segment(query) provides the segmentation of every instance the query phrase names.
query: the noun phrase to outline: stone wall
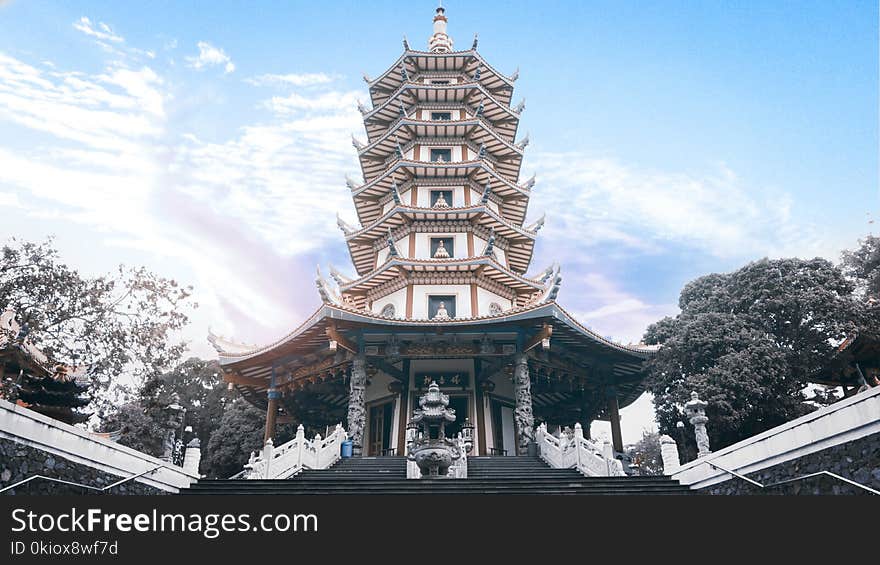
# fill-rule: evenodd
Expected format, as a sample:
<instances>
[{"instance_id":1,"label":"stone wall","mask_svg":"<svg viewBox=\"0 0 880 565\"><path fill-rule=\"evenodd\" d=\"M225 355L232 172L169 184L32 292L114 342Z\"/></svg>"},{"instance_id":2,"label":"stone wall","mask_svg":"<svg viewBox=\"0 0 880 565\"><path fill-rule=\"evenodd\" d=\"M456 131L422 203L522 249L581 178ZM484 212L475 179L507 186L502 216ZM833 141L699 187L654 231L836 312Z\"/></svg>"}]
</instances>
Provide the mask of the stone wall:
<instances>
[{"instance_id":1,"label":"stone wall","mask_svg":"<svg viewBox=\"0 0 880 565\"><path fill-rule=\"evenodd\" d=\"M766 468L746 475L750 478L765 485L825 470L880 491L880 432L849 442L841 444ZM821 476L767 489L762 489L738 478L731 479L699 490L699 492L709 494L871 494L866 491L827 476Z\"/></svg>"},{"instance_id":2,"label":"stone wall","mask_svg":"<svg viewBox=\"0 0 880 565\"><path fill-rule=\"evenodd\" d=\"M113 492L129 494L176 493L198 479L199 475L193 470L180 467L80 429L0 399L0 440L4 449L0 453L0 488L38 474L95 486L105 486L126 477L139 476L123 486ZM83 491L82 487L65 487L72 490L60 491L60 484L38 480L30 489L43 489L39 492L63 493Z\"/></svg>"},{"instance_id":3,"label":"stone wall","mask_svg":"<svg viewBox=\"0 0 880 565\"><path fill-rule=\"evenodd\" d=\"M118 481L123 478L20 443L0 437L0 489L37 474L97 487L104 487ZM99 492L71 485L37 479L17 488L6 491L2 494L50 494L54 495L75 494L99 494ZM164 491L135 481L130 481L104 492L111 494L166 494Z\"/></svg>"}]
</instances>

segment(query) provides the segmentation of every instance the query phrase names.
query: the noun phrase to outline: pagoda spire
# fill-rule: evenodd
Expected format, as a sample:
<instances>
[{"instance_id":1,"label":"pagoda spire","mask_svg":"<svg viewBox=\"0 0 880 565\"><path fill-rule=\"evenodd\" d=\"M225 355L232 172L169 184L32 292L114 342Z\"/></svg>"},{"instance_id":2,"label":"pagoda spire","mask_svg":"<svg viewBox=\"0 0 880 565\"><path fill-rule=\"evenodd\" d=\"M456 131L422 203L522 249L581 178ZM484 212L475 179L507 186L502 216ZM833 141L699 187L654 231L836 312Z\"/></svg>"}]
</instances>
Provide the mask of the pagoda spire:
<instances>
[{"instance_id":1,"label":"pagoda spire","mask_svg":"<svg viewBox=\"0 0 880 565\"><path fill-rule=\"evenodd\" d=\"M447 34L447 19L445 15L445 10L441 4L437 7L435 15L433 19L433 34L429 40L429 48L431 52L438 53L448 53L452 51L453 43L452 39Z\"/></svg>"}]
</instances>

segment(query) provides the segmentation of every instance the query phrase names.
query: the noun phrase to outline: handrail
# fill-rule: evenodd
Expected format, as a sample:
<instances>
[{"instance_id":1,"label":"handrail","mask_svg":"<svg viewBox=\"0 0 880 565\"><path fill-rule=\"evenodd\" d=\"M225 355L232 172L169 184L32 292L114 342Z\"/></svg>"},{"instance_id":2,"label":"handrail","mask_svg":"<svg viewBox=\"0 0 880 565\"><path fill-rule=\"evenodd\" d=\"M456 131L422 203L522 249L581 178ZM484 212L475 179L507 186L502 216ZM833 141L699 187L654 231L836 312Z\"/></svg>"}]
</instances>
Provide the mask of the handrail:
<instances>
[{"instance_id":1,"label":"handrail","mask_svg":"<svg viewBox=\"0 0 880 565\"><path fill-rule=\"evenodd\" d=\"M97 491L103 492L120 485L126 482L140 477L153 472L164 466L162 465L157 465L152 468L131 476L122 479L104 487L98 487L61 479L39 475L34 475L16 483L0 489L0 493L4 492L37 479L41 479Z\"/></svg>"},{"instance_id":2,"label":"handrail","mask_svg":"<svg viewBox=\"0 0 880 565\"><path fill-rule=\"evenodd\" d=\"M828 476L867 491L875 495L880 495L880 491L878 491L860 483L825 470L765 485L736 472L711 462L705 462L710 466L725 472L735 477L746 481L762 489L774 487L811 478L822 475Z\"/></svg>"}]
</instances>

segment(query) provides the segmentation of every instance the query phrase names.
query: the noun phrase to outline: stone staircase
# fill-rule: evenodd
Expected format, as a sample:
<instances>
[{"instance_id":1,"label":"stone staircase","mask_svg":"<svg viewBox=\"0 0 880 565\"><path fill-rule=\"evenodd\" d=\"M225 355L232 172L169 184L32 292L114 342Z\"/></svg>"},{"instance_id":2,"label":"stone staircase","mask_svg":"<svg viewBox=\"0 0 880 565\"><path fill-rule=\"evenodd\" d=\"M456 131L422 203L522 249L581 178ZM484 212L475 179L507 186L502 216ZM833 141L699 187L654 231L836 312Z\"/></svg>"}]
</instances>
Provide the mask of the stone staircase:
<instances>
[{"instance_id":1,"label":"stone staircase","mask_svg":"<svg viewBox=\"0 0 880 565\"><path fill-rule=\"evenodd\" d=\"M375 494L532 494L579 495L688 494L690 489L667 477L586 477L573 469L553 469L535 457L468 457L468 479L406 480L406 460L402 457L361 457L342 460L331 468L322 470L305 470L294 478L283 480L201 480L180 492L185 495L250 494L277 495Z\"/></svg>"}]
</instances>

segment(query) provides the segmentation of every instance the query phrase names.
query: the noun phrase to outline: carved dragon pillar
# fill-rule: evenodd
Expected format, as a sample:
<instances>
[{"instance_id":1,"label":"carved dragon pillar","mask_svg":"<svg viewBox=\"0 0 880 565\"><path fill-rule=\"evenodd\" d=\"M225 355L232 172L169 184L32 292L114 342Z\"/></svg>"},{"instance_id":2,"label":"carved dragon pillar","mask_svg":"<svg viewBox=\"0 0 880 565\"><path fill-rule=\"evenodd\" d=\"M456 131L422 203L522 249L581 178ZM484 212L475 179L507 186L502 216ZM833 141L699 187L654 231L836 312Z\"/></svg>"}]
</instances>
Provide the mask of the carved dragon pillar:
<instances>
[{"instance_id":1,"label":"carved dragon pillar","mask_svg":"<svg viewBox=\"0 0 880 565\"><path fill-rule=\"evenodd\" d=\"M529 371L526 354L521 353L516 355L514 363L514 383L515 405L514 416L517 435L517 455L527 455L530 442L534 442L534 422Z\"/></svg>"},{"instance_id":2,"label":"carved dragon pillar","mask_svg":"<svg viewBox=\"0 0 880 565\"><path fill-rule=\"evenodd\" d=\"M366 363L364 355L358 355L353 359L350 380L350 392L348 406L348 434L353 444L353 456L362 456L363 438L366 419L365 394L367 377L366 372Z\"/></svg>"}]
</instances>

